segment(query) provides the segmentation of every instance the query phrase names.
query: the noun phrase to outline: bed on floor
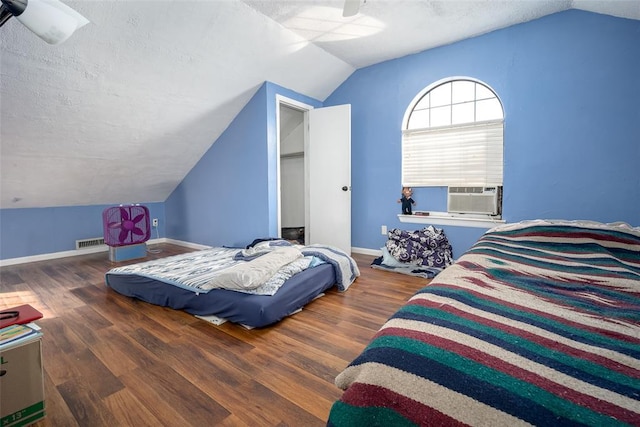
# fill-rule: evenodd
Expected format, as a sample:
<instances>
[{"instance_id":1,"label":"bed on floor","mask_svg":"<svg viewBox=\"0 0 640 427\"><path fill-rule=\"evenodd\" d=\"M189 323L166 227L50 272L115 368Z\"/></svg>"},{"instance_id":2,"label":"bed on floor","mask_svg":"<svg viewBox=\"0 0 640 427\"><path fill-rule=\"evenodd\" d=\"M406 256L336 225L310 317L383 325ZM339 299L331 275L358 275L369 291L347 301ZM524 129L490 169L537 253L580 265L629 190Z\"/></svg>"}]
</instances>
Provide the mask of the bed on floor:
<instances>
[{"instance_id":1,"label":"bed on floor","mask_svg":"<svg viewBox=\"0 0 640 427\"><path fill-rule=\"evenodd\" d=\"M168 307L204 317L214 316L216 319L238 323L251 328L268 326L297 311L335 285L339 291L346 291L360 273L356 263L349 255L334 247L323 245L296 246L284 240L268 239L258 239L245 249L223 248L212 248L111 269L105 275L106 285L121 294L153 304Z\"/></svg>"},{"instance_id":2,"label":"bed on floor","mask_svg":"<svg viewBox=\"0 0 640 427\"><path fill-rule=\"evenodd\" d=\"M336 377L335 384L345 392L330 410L328 426L437 426L470 425L499 426L542 425L546 426L585 425L595 426L640 425L640 227L634 228L622 223L610 224L562 221L530 221L497 227L484 234L472 248L420 290L386 322L359 356Z\"/></svg>"}]
</instances>

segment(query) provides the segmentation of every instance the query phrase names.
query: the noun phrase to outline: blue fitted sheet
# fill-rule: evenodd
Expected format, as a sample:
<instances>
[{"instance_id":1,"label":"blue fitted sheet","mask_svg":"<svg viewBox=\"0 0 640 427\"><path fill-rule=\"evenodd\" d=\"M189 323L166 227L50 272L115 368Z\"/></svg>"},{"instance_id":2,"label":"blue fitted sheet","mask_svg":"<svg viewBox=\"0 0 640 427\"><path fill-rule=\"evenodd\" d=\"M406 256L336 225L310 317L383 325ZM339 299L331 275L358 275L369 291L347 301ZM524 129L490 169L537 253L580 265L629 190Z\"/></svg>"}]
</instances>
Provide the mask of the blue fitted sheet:
<instances>
[{"instance_id":1,"label":"blue fitted sheet","mask_svg":"<svg viewBox=\"0 0 640 427\"><path fill-rule=\"evenodd\" d=\"M255 295L222 289L214 289L206 293L199 294L151 278L134 275L119 275L107 273L105 278L107 286L121 294L138 299L152 304L185 311L191 314L204 316L213 315L251 327L264 327L275 323L304 306L336 283L336 275L332 265L325 263L305 270L289 278L273 296Z\"/></svg>"}]
</instances>

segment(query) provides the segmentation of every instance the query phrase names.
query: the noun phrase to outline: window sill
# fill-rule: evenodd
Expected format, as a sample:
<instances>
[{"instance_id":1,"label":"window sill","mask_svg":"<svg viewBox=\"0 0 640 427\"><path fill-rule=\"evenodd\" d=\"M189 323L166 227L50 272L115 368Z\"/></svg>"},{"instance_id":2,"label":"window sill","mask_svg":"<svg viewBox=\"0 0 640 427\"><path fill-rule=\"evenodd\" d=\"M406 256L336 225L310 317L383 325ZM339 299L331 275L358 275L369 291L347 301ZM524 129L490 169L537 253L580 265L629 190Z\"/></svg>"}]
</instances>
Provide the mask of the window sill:
<instances>
[{"instance_id":1,"label":"window sill","mask_svg":"<svg viewBox=\"0 0 640 427\"><path fill-rule=\"evenodd\" d=\"M493 218L487 215L457 214L453 214L445 212L428 212L430 215L408 215L398 214L399 220L404 223L413 223L437 225L444 225L468 227L481 228L491 228L498 225L507 223L505 220Z\"/></svg>"}]
</instances>

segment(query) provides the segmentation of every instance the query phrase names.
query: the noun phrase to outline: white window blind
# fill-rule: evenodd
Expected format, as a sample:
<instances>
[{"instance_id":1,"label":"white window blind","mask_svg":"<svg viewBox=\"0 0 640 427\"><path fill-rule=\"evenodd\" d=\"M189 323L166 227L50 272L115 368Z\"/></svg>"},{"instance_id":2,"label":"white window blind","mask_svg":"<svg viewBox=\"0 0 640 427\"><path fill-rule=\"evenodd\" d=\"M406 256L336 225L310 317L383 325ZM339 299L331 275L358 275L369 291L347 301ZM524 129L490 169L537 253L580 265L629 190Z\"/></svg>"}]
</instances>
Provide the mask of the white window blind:
<instances>
[{"instance_id":1,"label":"white window blind","mask_svg":"<svg viewBox=\"0 0 640 427\"><path fill-rule=\"evenodd\" d=\"M402 146L402 186L501 186L503 182L503 121L499 120L451 127L407 130L403 131Z\"/></svg>"}]
</instances>

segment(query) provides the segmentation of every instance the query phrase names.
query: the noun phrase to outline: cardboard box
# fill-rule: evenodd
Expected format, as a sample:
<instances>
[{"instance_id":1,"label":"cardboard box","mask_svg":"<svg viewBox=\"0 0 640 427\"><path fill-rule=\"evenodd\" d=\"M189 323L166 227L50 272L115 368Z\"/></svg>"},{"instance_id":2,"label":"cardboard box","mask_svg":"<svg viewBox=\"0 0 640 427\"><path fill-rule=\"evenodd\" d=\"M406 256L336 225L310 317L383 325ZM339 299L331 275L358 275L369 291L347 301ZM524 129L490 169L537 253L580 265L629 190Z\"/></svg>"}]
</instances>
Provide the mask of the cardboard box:
<instances>
[{"instance_id":1,"label":"cardboard box","mask_svg":"<svg viewBox=\"0 0 640 427\"><path fill-rule=\"evenodd\" d=\"M41 347L42 335L38 334L25 340L0 346L0 427L20 427L29 425L45 417L42 354Z\"/></svg>"}]
</instances>

